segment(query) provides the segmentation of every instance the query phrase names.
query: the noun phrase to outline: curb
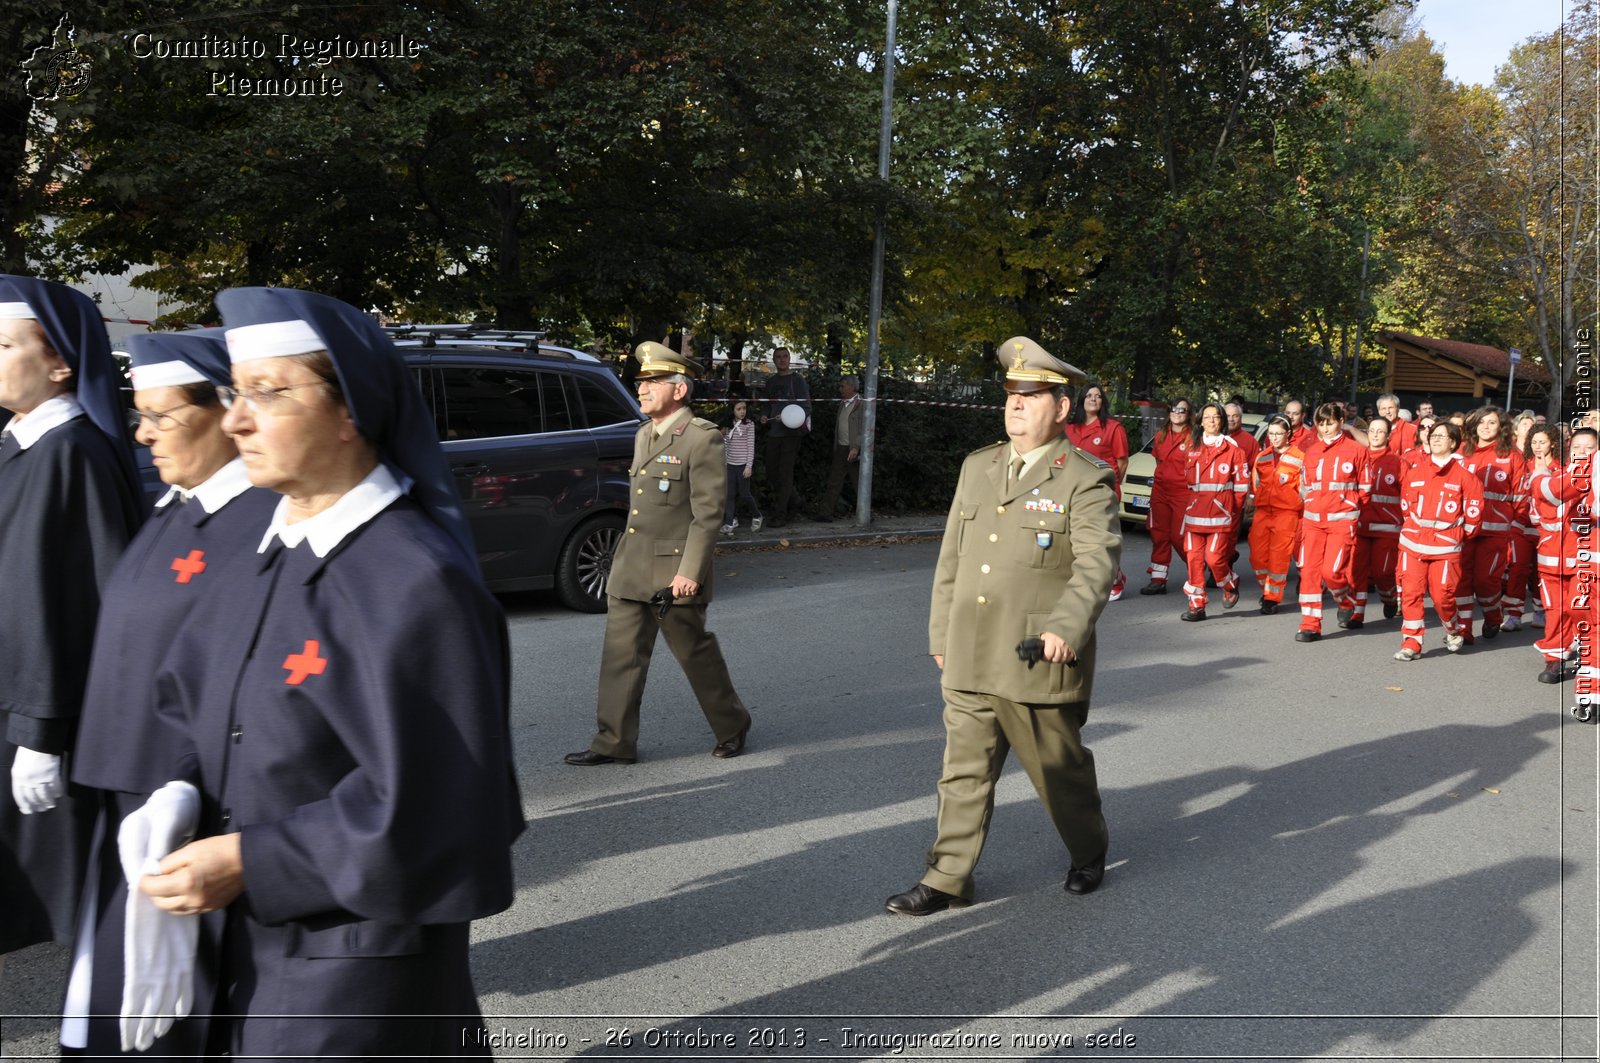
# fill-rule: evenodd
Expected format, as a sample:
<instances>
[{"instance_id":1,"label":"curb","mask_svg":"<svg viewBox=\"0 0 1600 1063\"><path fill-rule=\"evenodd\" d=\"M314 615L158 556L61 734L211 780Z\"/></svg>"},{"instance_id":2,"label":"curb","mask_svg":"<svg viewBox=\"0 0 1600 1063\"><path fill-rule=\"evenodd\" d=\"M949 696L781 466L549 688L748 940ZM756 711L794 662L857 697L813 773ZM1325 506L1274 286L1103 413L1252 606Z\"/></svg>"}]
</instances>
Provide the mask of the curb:
<instances>
[{"instance_id":1,"label":"curb","mask_svg":"<svg viewBox=\"0 0 1600 1063\"><path fill-rule=\"evenodd\" d=\"M764 530L759 538L735 539L718 539L715 554L735 553L768 548L786 548L829 544L850 545L866 545L887 540L934 539L942 537L944 530L943 525L936 527L919 527L895 530L843 532L807 532L791 535L774 535L769 538Z\"/></svg>"}]
</instances>

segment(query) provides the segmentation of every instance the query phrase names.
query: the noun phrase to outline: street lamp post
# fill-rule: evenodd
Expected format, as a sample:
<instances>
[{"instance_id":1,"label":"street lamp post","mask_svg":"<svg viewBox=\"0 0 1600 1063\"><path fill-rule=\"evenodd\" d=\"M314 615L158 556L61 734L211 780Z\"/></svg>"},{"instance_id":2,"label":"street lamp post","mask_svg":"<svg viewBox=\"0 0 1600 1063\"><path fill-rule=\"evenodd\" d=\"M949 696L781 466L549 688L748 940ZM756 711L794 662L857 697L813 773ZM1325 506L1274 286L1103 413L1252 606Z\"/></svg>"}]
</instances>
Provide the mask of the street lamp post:
<instances>
[{"instance_id":1,"label":"street lamp post","mask_svg":"<svg viewBox=\"0 0 1600 1063\"><path fill-rule=\"evenodd\" d=\"M883 270L886 236L886 203L881 201L877 211L870 284L868 353L865 380L865 407L857 489L856 524L863 527L871 522L871 499L880 353L879 348L879 329L882 305ZM880 195L886 196L891 146L893 85L897 8L897 0L888 0L880 133L879 167Z\"/></svg>"}]
</instances>

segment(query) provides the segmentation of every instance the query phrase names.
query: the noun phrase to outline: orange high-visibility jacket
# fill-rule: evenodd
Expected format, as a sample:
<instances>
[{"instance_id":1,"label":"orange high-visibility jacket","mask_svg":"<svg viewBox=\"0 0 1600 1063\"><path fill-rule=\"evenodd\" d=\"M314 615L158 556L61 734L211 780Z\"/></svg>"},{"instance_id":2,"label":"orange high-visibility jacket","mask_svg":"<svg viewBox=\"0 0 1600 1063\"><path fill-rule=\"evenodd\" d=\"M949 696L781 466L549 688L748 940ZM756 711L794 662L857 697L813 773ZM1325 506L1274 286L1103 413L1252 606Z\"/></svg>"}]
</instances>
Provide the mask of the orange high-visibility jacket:
<instances>
[{"instance_id":1,"label":"orange high-visibility jacket","mask_svg":"<svg viewBox=\"0 0 1600 1063\"><path fill-rule=\"evenodd\" d=\"M1304 457L1300 450L1291 445L1280 453L1267 446L1258 453L1254 463L1254 486L1257 510L1270 509L1289 510L1299 514L1304 504L1300 494Z\"/></svg>"}]
</instances>

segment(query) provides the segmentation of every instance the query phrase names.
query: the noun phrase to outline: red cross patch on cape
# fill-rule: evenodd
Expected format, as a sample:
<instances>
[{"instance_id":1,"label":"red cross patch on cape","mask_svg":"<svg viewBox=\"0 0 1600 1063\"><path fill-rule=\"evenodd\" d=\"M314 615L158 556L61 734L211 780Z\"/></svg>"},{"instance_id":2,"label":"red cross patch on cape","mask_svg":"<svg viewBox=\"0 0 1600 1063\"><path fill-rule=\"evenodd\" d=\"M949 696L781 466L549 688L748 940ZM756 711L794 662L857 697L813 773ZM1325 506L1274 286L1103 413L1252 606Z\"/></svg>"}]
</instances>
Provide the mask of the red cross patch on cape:
<instances>
[{"instance_id":1,"label":"red cross patch on cape","mask_svg":"<svg viewBox=\"0 0 1600 1063\"><path fill-rule=\"evenodd\" d=\"M196 549L190 551L186 557L175 558L171 564L170 568L177 573L175 579L178 584L189 584L193 577L203 572L208 565L204 560L204 551Z\"/></svg>"},{"instance_id":2,"label":"red cross patch on cape","mask_svg":"<svg viewBox=\"0 0 1600 1063\"><path fill-rule=\"evenodd\" d=\"M327 659L319 655L319 642L315 640L306 640L302 652L289 655L281 666L290 673L285 680L286 685L301 685L310 675L321 675L329 664Z\"/></svg>"}]
</instances>

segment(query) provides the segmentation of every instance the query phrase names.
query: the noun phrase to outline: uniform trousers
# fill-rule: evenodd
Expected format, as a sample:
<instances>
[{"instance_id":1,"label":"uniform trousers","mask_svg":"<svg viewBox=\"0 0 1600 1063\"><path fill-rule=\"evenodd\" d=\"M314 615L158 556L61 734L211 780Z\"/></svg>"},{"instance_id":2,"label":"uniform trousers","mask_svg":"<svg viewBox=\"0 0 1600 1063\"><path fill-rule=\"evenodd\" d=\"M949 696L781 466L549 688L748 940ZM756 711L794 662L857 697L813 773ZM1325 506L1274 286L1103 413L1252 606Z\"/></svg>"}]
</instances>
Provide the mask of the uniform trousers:
<instances>
[{"instance_id":1,"label":"uniform trousers","mask_svg":"<svg viewBox=\"0 0 1600 1063\"><path fill-rule=\"evenodd\" d=\"M1374 587L1383 603L1392 604L1397 601L1396 568L1398 561L1398 534L1365 535L1358 531L1352 550L1350 571L1355 600L1354 618L1364 620L1369 584Z\"/></svg>"},{"instance_id":2,"label":"uniform trousers","mask_svg":"<svg viewBox=\"0 0 1600 1063\"><path fill-rule=\"evenodd\" d=\"M1353 548L1355 525L1353 521L1333 522L1326 524L1303 520L1301 526L1299 602L1301 611L1300 630L1321 633L1322 593L1325 586L1339 608L1354 608L1355 600L1349 580L1349 565Z\"/></svg>"},{"instance_id":3,"label":"uniform trousers","mask_svg":"<svg viewBox=\"0 0 1600 1063\"><path fill-rule=\"evenodd\" d=\"M1286 508L1258 508L1252 524L1249 539L1251 561L1264 601L1281 602L1285 591L1288 574L1301 517L1300 511Z\"/></svg>"},{"instance_id":4,"label":"uniform trousers","mask_svg":"<svg viewBox=\"0 0 1600 1063\"><path fill-rule=\"evenodd\" d=\"M849 459L850 446L835 444L833 448L833 454L829 477L819 509L821 515L831 517L835 514L843 487L848 484L852 502L857 490L857 471L860 463Z\"/></svg>"},{"instance_id":5,"label":"uniform trousers","mask_svg":"<svg viewBox=\"0 0 1600 1063\"><path fill-rule=\"evenodd\" d=\"M947 741L938 793L937 837L926 858L928 870L920 881L943 892L970 899L974 893L973 872L983 848L994 804L994 790L1010 750L1014 750L1071 856L1073 867L1090 863L1107 852L1108 834L1101 807L1093 754L1081 741L1080 731L1088 715L1088 703L1030 706L988 694L942 688Z\"/></svg>"},{"instance_id":6,"label":"uniform trousers","mask_svg":"<svg viewBox=\"0 0 1600 1063\"><path fill-rule=\"evenodd\" d=\"M1147 527L1151 540L1151 563L1148 571L1152 580L1164 581L1168 579L1169 565L1174 547L1181 542L1183 517L1187 505L1189 492L1184 484L1172 485L1154 481L1152 487Z\"/></svg>"},{"instance_id":7,"label":"uniform trousers","mask_svg":"<svg viewBox=\"0 0 1600 1063\"><path fill-rule=\"evenodd\" d=\"M794 488L794 470L803 436L797 435L768 435L765 454L767 470L774 496L772 509L774 522L786 522L794 517L798 507L798 497Z\"/></svg>"},{"instance_id":8,"label":"uniform trousers","mask_svg":"<svg viewBox=\"0 0 1600 1063\"><path fill-rule=\"evenodd\" d=\"M1187 565L1187 576L1184 589L1191 610L1203 610L1207 602L1206 575L1208 569L1215 578L1217 586L1226 593L1237 590L1238 578L1231 566L1230 556L1235 543L1234 532L1227 527L1210 531L1186 528L1184 532L1184 549Z\"/></svg>"},{"instance_id":9,"label":"uniform trousers","mask_svg":"<svg viewBox=\"0 0 1600 1063\"><path fill-rule=\"evenodd\" d=\"M1569 649L1578 635L1579 620L1585 603L1586 587L1581 583L1577 573L1561 573L1543 572L1541 576L1541 598L1546 615L1543 637L1535 640L1534 645L1548 661L1566 660Z\"/></svg>"},{"instance_id":10,"label":"uniform trousers","mask_svg":"<svg viewBox=\"0 0 1600 1063\"><path fill-rule=\"evenodd\" d=\"M1515 532L1508 538L1505 575L1502 596L1502 608L1506 618L1516 617L1520 620L1526 605L1526 597L1530 588L1530 576L1534 577L1532 586L1536 591L1539 585L1535 562L1537 551L1537 537Z\"/></svg>"},{"instance_id":11,"label":"uniform trousers","mask_svg":"<svg viewBox=\"0 0 1600 1063\"><path fill-rule=\"evenodd\" d=\"M1402 648L1421 652L1424 633L1424 596L1431 597L1439 620L1446 634L1456 633L1459 627L1455 604L1462 569L1459 555L1428 557L1401 547L1398 570L1402 615Z\"/></svg>"},{"instance_id":12,"label":"uniform trousers","mask_svg":"<svg viewBox=\"0 0 1600 1063\"><path fill-rule=\"evenodd\" d=\"M1502 592L1510 535L1490 535L1481 532L1463 542L1461 558L1461 582L1457 591L1457 611L1462 620L1463 632L1471 640L1474 602L1481 611L1485 623L1499 625L1502 619Z\"/></svg>"},{"instance_id":13,"label":"uniform trousers","mask_svg":"<svg viewBox=\"0 0 1600 1063\"><path fill-rule=\"evenodd\" d=\"M656 608L648 603L608 596L608 613L602 653L597 714L597 734L589 747L594 753L632 759L636 754L641 701L658 630L682 667L718 744L738 736L750 723L750 716L734 689L716 636L705 628L706 605L687 604L670 606L665 619L657 619Z\"/></svg>"}]
</instances>

